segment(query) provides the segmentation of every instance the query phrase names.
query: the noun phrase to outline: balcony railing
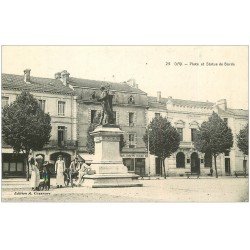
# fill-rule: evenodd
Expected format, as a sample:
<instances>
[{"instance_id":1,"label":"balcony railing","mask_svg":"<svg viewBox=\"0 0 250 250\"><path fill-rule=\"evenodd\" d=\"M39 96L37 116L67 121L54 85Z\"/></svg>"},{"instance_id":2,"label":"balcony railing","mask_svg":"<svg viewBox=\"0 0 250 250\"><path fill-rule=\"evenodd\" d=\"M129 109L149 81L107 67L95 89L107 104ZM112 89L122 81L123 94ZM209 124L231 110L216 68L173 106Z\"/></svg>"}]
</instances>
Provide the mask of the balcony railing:
<instances>
[{"instance_id":1,"label":"balcony railing","mask_svg":"<svg viewBox=\"0 0 250 250\"><path fill-rule=\"evenodd\" d=\"M59 142L61 141L55 140L50 140L50 142L43 147L46 149L53 148L57 149L55 148L66 149L74 149L78 147L78 142L75 140L66 140ZM3 139L2 142L2 148L10 148L12 147L7 144Z\"/></svg>"},{"instance_id":2,"label":"balcony railing","mask_svg":"<svg viewBox=\"0 0 250 250\"><path fill-rule=\"evenodd\" d=\"M54 148L69 149L73 149L77 148L78 145L76 140L66 140L62 141L54 140L50 140L50 141L47 145L46 144L44 148Z\"/></svg>"}]
</instances>

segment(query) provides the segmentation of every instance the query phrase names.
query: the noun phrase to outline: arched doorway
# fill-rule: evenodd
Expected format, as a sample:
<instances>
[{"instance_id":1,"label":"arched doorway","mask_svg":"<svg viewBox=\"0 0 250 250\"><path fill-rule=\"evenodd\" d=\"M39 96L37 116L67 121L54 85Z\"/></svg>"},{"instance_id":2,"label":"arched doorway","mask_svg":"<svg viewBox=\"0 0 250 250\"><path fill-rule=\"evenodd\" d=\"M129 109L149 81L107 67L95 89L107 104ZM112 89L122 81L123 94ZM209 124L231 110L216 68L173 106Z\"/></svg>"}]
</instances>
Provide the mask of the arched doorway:
<instances>
[{"instance_id":1,"label":"arched doorway","mask_svg":"<svg viewBox=\"0 0 250 250\"><path fill-rule=\"evenodd\" d=\"M185 154L182 152L178 152L176 156L176 167L179 168L185 168Z\"/></svg>"},{"instance_id":2,"label":"arched doorway","mask_svg":"<svg viewBox=\"0 0 250 250\"><path fill-rule=\"evenodd\" d=\"M197 152L193 152L191 155L191 172L198 173L200 173L200 160L198 156L198 153Z\"/></svg>"},{"instance_id":3,"label":"arched doorway","mask_svg":"<svg viewBox=\"0 0 250 250\"><path fill-rule=\"evenodd\" d=\"M65 162L66 167L68 168L70 166L71 160L71 155L67 153L63 152L57 152L50 155L50 160L53 161L54 161L54 164L57 160L59 155L63 155L62 156Z\"/></svg>"}]
</instances>

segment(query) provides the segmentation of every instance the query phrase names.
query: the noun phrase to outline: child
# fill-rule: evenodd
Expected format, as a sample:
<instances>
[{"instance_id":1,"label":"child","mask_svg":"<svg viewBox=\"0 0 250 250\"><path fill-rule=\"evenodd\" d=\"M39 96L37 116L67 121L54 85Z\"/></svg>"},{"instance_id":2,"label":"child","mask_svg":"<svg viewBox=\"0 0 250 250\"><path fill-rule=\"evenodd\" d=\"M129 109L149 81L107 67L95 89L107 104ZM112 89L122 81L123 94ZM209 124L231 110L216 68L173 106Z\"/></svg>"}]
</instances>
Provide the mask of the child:
<instances>
[{"instance_id":1,"label":"child","mask_svg":"<svg viewBox=\"0 0 250 250\"><path fill-rule=\"evenodd\" d=\"M44 190L49 190L50 188L50 177L49 172L46 166L44 166L43 169L43 174L44 186Z\"/></svg>"}]
</instances>

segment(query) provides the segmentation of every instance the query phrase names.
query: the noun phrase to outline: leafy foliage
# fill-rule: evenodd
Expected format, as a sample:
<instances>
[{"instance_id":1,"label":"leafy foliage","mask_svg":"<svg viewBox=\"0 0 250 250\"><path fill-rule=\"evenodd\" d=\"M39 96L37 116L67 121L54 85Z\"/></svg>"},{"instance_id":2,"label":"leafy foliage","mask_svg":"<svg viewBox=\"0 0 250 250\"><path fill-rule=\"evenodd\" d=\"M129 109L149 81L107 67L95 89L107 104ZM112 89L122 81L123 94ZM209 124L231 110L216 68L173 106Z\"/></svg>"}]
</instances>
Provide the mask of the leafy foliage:
<instances>
[{"instance_id":1,"label":"leafy foliage","mask_svg":"<svg viewBox=\"0 0 250 250\"><path fill-rule=\"evenodd\" d=\"M22 152L26 155L26 159L28 163L28 156L31 150L40 150L49 142L51 129L51 119L49 114L44 113L42 109L40 108L37 100L28 92L23 91L17 98L13 103L3 108L2 129L3 139L8 145L12 146L15 154ZM27 180L29 180L29 168L27 168Z\"/></svg>"},{"instance_id":2,"label":"leafy foliage","mask_svg":"<svg viewBox=\"0 0 250 250\"><path fill-rule=\"evenodd\" d=\"M201 152L209 154L212 154L214 158L216 174L216 177L218 177L216 162L216 158L218 154L223 153L224 153L229 150L233 145L233 135L231 130L227 125L219 116L217 113L213 112L211 116L209 117L208 121L203 122L198 130L197 130L194 143L196 149Z\"/></svg>"},{"instance_id":3,"label":"leafy foliage","mask_svg":"<svg viewBox=\"0 0 250 250\"><path fill-rule=\"evenodd\" d=\"M248 124L246 124L246 126L241 130L240 131L238 135L237 136L237 144L238 148L242 151L244 155L248 155L248 135L249 131Z\"/></svg>"},{"instance_id":4,"label":"leafy foliage","mask_svg":"<svg viewBox=\"0 0 250 250\"><path fill-rule=\"evenodd\" d=\"M148 147L148 136L149 138L149 149L150 153L155 155L159 157L161 160L163 164L164 168L164 174L165 172L165 163L164 165L165 158L170 157L172 153L176 152L179 147L180 141L180 136L176 129L175 129L167 119L161 116L159 117L155 117L150 123L143 137L146 147ZM166 178L166 173L165 176Z\"/></svg>"},{"instance_id":5,"label":"leafy foliage","mask_svg":"<svg viewBox=\"0 0 250 250\"><path fill-rule=\"evenodd\" d=\"M210 116L208 121L203 122L198 130L197 130L195 138L194 144L197 150L204 153L209 152L213 155L217 155L221 153L223 153L230 149L233 145L233 137L231 129L227 126L227 125L219 116L219 115L214 112L212 112L214 113Z\"/></svg>"},{"instance_id":6,"label":"leafy foliage","mask_svg":"<svg viewBox=\"0 0 250 250\"><path fill-rule=\"evenodd\" d=\"M43 112L39 106L38 101L30 93L26 92L22 92L13 103L9 106L4 107L3 112L3 116L2 123L3 121L2 130L3 138L6 143L13 147L14 151L18 153L22 151L29 155L30 150L41 150L45 144L49 142L51 129L51 120L50 115Z\"/></svg>"}]
</instances>

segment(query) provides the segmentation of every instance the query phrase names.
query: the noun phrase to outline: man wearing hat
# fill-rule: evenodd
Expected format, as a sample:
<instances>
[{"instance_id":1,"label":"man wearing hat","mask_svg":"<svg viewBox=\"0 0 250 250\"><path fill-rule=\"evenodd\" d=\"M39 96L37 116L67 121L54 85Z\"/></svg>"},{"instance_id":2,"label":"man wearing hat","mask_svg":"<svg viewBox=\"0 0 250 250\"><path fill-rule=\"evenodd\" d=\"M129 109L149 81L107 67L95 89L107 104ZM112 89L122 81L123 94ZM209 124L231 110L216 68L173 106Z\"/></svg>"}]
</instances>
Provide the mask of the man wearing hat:
<instances>
[{"instance_id":1,"label":"man wearing hat","mask_svg":"<svg viewBox=\"0 0 250 250\"><path fill-rule=\"evenodd\" d=\"M69 174L71 186L73 187L73 182L72 175L77 171L80 169L80 164L78 160L78 159L77 155L76 157L71 163L69 169Z\"/></svg>"}]
</instances>

